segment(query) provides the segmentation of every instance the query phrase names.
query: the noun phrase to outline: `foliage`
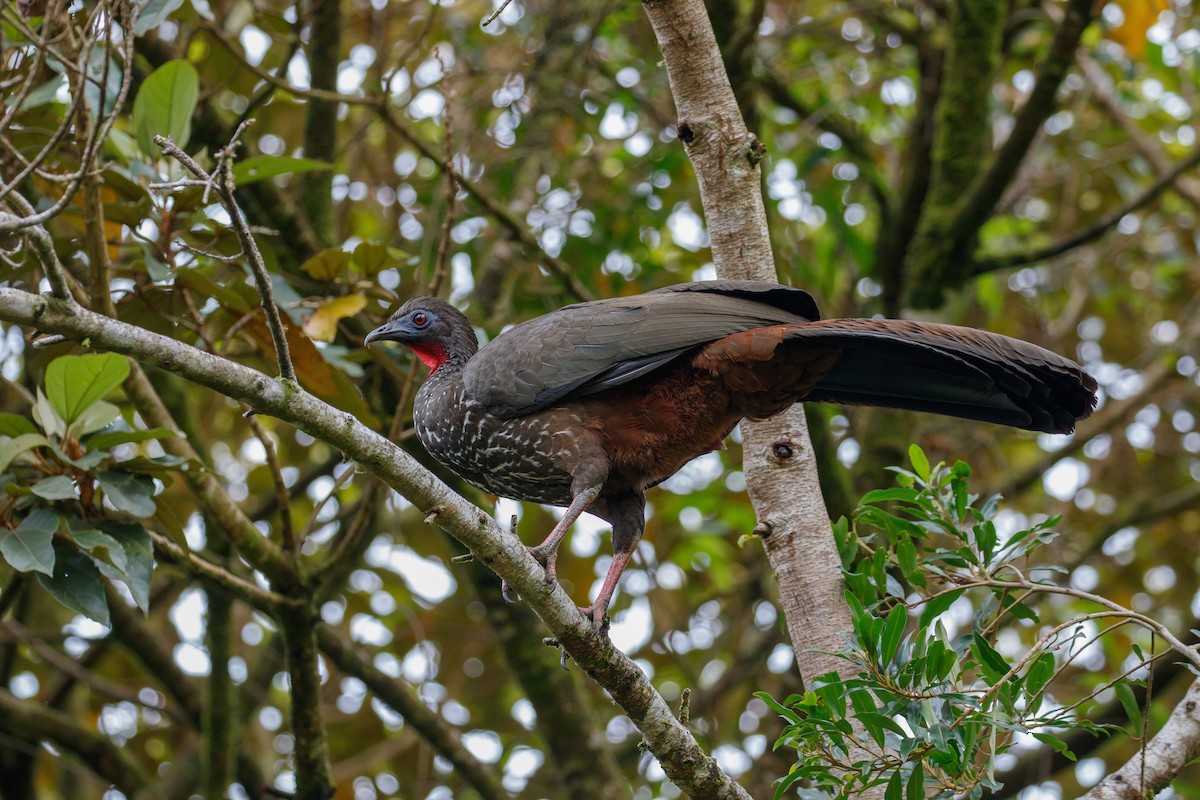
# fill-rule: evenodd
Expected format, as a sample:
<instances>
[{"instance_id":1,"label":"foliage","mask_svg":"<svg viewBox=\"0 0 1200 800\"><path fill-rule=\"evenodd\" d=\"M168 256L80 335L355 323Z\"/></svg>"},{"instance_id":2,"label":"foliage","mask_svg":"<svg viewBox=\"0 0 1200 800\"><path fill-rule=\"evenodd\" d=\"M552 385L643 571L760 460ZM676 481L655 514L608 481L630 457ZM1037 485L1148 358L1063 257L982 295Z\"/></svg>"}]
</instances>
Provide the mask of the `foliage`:
<instances>
[{"instance_id":1,"label":"foliage","mask_svg":"<svg viewBox=\"0 0 1200 800\"><path fill-rule=\"evenodd\" d=\"M43 293L49 271L35 231L43 229L70 291L95 311L272 375L279 369L261 294L218 192L163 155L152 136L169 136L209 172L222 162L259 247L301 385L417 454L407 403L424 369L360 342L406 296L439 292L464 308L486 338L509 324L586 297L617 296L711 275L704 217L660 53L638 3L510 2L490 24L491 0L365 2L331 3L151 0L20 0L0 3L0 286ZM162 792L256 797L294 791L298 750L283 621L311 621L323 644L309 709L320 710L339 797L468 797L509 792L532 797L596 798L618 784L655 799L676 793L624 715L542 644L543 626L522 607L506 607L492 575L451 561L462 550L328 444L148 364L137 394L102 380L98 397L66 396L66 344L32 347L37 332L4 325L0 339L0 785L17 800ZM845 533L850 582L861 605L858 661L871 687L935 646L916 629L934 629L959 682L913 684L976 699L990 684L973 631L1010 667L1047 648L1042 632L1066 625L1038 715L1068 708L1102 725L1140 713L1133 730L1151 734L1191 675L1168 657L1155 662L1153 687L1102 688L1157 650L1126 624L1064 659L1078 620L1098 607L1068 593L1044 600L945 582L950 575L1014 579L998 565L1064 564L1056 585L1098 592L1179 632L1197 627L1200 456L1198 195L1194 168L1166 192L1135 202L1196 150L1196 4L1119 0L1099 5L1034 141L961 263L1025 254L1113 217L1105 233L1056 256L983 272L955 287L937 317L1021 337L1079 359L1101 382L1103 407L1069 439L883 410L838 407L818 416L823 474L866 494L915 440L932 460L968 460L974 492L1010 498L1007 509L969 501L968 522L928 531L954 504L915 480ZM814 292L825 316L905 314L907 240L927 206L935 100L943 79L949 3L708 2L733 86L767 152L761 166L780 278ZM650 526L613 606L613 637L673 705L690 689L690 728L718 763L758 798L795 762L764 699L804 695L761 548L734 544L754 528L737 436L650 495ZM1001 798L1053 779L1044 791L1075 797L1138 744L1060 732L1081 765L1064 763L1053 746L1000 729L994 743L976 737L978 760L921 767L921 780L1002 780ZM970 133L985 144L1006 142L1048 56L1066 2L1009 4L997 63ZM607 533L587 520L559 561L559 580L581 598L606 567ZM554 524L551 511L502 503L456 486L534 543ZM1039 527L1015 507L1061 516L1059 535L1024 560L1004 561L1012 533ZM303 580L273 582L260 551L285 552L290 541ZM854 697L884 719L883 698L864 683ZM871 778L913 785L912 772L883 765ZM109 772L120 753L153 783ZM1195 767L1176 777L1177 795L1197 795ZM1006 682L1028 690L1037 655ZM140 530L152 535L156 567L150 580ZM50 594L57 568L81 589ZM279 591L304 602L277 608Z\"/></svg>"},{"instance_id":2,"label":"foliage","mask_svg":"<svg viewBox=\"0 0 1200 800\"><path fill-rule=\"evenodd\" d=\"M1060 587L1061 567L1036 563L1035 554L1055 539L1059 517L1042 518L1030 528L1003 533L997 530L998 494L981 501L969 488L970 467L964 462L931 465L925 453L914 444L909 451L912 470L895 468L897 487L872 491L863 497L851 526L843 522L837 529L854 628L849 648L841 655L857 667L857 678L843 679L834 673L818 677L808 690L782 701L757 693L786 723L774 747L796 749L798 761L776 787L777 799L796 786L809 786L802 795L852 798L865 787L884 784L886 800L964 797L976 799L1003 788L996 778L997 758L1010 750L1019 734L1034 739L1075 760L1061 734L1067 730L1098 732L1105 728L1077 715L1080 706L1111 686L1121 699L1138 738L1143 735L1141 714L1128 685L1145 686L1146 667L1155 660L1152 628L1150 655L1133 643L1134 665L1079 700L1064 704L1050 692L1055 679L1102 636L1139 620L1135 612L1113 608L1054 626L1040 626L1035 645L1007 657L997 648L996 635L1006 624L1040 625L1037 607L1047 592L1073 594L1088 602L1096 598ZM1084 632L1084 619L1116 618L1099 636ZM974 609L963 633L952 608Z\"/></svg>"},{"instance_id":3,"label":"foliage","mask_svg":"<svg viewBox=\"0 0 1200 800\"><path fill-rule=\"evenodd\" d=\"M113 354L59 356L47 366L45 392L39 389L32 416L38 428L28 419L11 413L0 414L0 556L19 573L35 573L42 586L64 606L104 625L111 624L101 576L122 582L141 611L148 611L153 565L152 541L142 521L152 518L182 539L182 533L172 511L156 503L156 484L187 465L182 459L161 453L154 455L139 453L135 445L172 435L168 429L138 429L121 417L120 408L103 400L129 375L128 360Z\"/></svg>"}]
</instances>

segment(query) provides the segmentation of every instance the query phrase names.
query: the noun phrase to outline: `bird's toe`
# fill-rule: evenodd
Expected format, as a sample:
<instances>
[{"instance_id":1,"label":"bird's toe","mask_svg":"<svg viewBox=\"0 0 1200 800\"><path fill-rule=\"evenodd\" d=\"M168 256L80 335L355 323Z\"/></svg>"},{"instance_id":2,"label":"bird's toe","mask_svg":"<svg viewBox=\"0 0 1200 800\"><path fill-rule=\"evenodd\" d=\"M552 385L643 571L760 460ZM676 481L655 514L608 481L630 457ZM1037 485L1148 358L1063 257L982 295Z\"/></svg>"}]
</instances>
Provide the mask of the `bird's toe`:
<instances>
[{"instance_id":1,"label":"bird's toe","mask_svg":"<svg viewBox=\"0 0 1200 800\"><path fill-rule=\"evenodd\" d=\"M507 580L502 580L501 587L501 593L503 598L506 602L511 604L515 603L519 600L519 596L514 592Z\"/></svg>"},{"instance_id":2,"label":"bird's toe","mask_svg":"<svg viewBox=\"0 0 1200 800\"><path fill-rule=\"evenodd\" d=\"M594 606L580 607L580 612L594 627L600 636L607 636L609 632L610 621L605 608Z\"/></svg>"}]
</instances>

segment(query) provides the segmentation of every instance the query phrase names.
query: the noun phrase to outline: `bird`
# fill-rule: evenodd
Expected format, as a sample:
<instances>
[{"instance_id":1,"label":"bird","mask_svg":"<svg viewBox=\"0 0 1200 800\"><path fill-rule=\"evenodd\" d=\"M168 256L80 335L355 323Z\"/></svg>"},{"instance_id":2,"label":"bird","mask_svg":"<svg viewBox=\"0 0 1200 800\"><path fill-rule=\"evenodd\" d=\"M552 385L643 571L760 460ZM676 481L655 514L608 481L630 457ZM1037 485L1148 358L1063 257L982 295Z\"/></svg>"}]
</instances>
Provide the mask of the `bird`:
<instances>
[{"instance_id":1,"label":"bird","mask_svg":"<svg viewBox=\"0 0 1200 800\"><path fill-rule=\"evenodd\" d=\"M930 322L872 318L821 319L815 299L805 290L768 282L723 280L676 284L636 295L572 304L504 330L481 348L469 319L450 302L432 297L411 297L363 342L395 341L407 346L431 372L414 398L413 417L417 438L434 459L474 486L501 497L567 508L544 542L528 549L553 583L558 548L584 510L612 525L613 558L594 603L579 610L601 631L607 628L607 608L645 527L645 493L700 455L723 448L723 440L742 419L766 419L801 401L876 406L936 413L1048 433L1068 433L1096 407L1096 381L1073 361L1028 342L972 328Z\"/></svg>"}]
</instances>

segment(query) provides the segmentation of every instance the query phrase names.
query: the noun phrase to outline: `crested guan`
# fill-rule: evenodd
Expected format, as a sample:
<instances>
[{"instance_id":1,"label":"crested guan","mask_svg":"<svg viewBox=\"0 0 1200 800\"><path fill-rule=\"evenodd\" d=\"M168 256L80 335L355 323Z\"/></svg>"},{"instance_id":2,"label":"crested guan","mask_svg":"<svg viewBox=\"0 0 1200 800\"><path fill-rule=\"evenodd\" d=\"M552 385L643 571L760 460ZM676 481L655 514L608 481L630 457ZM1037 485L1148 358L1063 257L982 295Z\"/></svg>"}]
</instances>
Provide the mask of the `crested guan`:
<instances>
[{"instance_id":1,"label":"crested guan","mask_svg":"<svg viewBox=\"0 0 1200 800\"><path fill-rule=\"evenodd\" d=\"M567 507L566 513L543 543L530 550L553 581L558 546L585 509L612 524L614 557L596 601L583 612L601 628L618 580L644 531L644 493L697 456L716 449L742 418L763 419L801 400L877 406L932 412L1046 432L1067 433L1095 407L1097 382L1072 361L1023 341L969 328L913 321L850 318L821 321L813 297L801 290L761 281L706 281L671 286L640 295L570 305L507 330L480 349L471 323L446 301L423 296L407 300L365 343L388 340L405 343L432 372L414 399L414 423L419 440L433 457L470 483L499 496Z\"/></svg>"}]
</instances>

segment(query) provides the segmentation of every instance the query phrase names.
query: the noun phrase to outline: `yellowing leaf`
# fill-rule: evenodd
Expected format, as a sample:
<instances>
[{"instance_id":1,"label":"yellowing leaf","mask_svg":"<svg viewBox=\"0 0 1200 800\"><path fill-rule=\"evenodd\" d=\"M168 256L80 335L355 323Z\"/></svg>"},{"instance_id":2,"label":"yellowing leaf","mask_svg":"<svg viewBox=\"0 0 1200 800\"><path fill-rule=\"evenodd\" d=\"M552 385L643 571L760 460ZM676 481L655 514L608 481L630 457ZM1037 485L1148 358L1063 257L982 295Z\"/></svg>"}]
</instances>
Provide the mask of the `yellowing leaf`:
<instances>
[{"instance_id":1,"label":"yellowing leaf","mask_svg":"<svg viewBox=\"0 0 1200 800\"><path fill-rule=\"evenodd\" d=\"M1156 23L1161 12L1169 8L1169 0L1117 0L1116 5L1123 11L1124 19L1122 24L1107 33L1108 38L1121 45L1128 57L1133 61L1141 60L1145 54L1148 29Z\"/></svg>"},{"instance_id":2,"label":"yellowing leaf","mask_svg":"<svg viewBox=\"0 0 1200 800\"><path fill-rule=\"evenodd\" d=\"M303 324L304 331L313 340L325 342L332 342L336 335L338 322L342 319L353 315L361 311L366 305L366 298L361 292L358 292L331 300L321 305Z\"/></svg>"}]
</instances>

